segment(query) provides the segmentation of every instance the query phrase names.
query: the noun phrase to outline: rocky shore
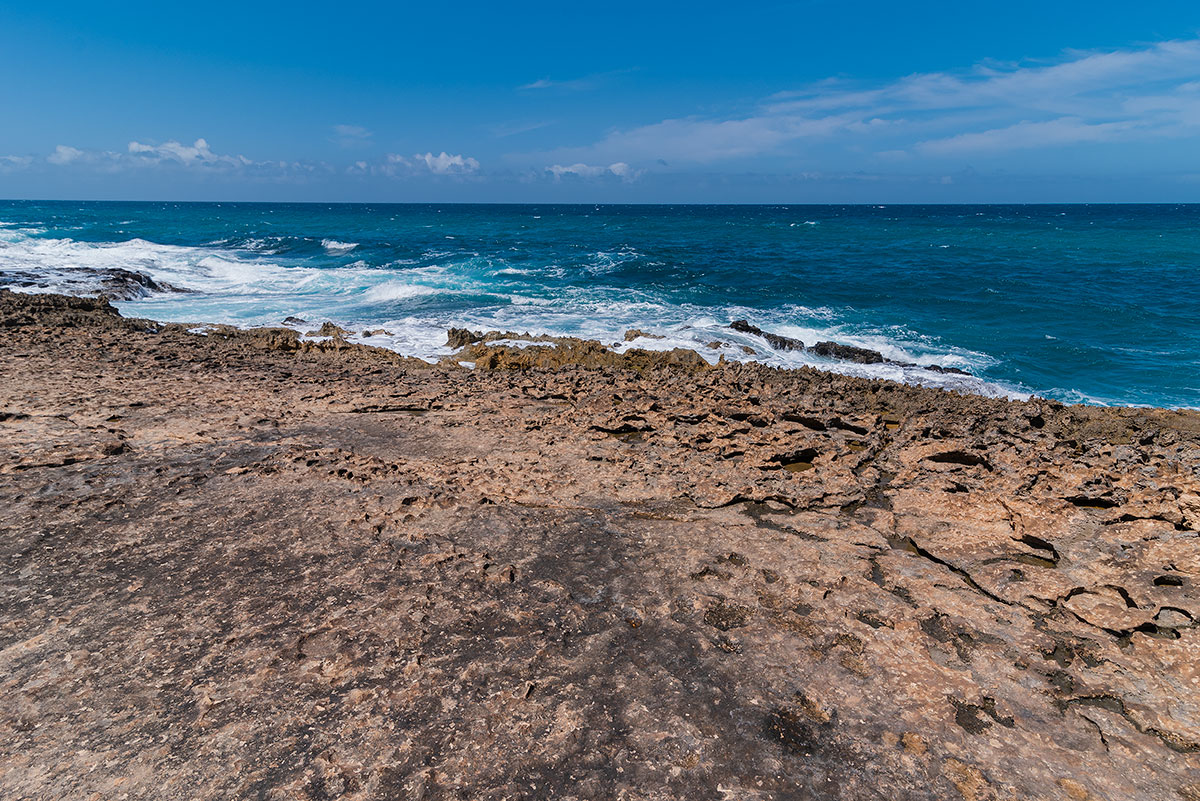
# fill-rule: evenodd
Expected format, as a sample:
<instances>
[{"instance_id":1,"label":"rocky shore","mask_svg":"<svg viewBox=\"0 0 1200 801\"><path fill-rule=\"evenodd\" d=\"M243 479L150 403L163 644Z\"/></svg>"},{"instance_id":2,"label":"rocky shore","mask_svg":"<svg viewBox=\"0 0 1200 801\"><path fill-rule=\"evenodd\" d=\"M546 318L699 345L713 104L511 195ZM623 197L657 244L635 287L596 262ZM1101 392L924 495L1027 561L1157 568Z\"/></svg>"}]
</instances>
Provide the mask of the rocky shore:
<instances>
[{"instance_id":1,"label":"rocky shore","mask_svg":"<svg viewBox=\"0 0 1200 801\"><path fill-rule=\"evenodd\" d=\"M0 293L0 797L8 799L1100 799L1200 801L1200 413L1003 401L816 372L709 364L689 352L617 354L577 340L517 348L466 332L458 364L431 365L348 342L335 329L311 342L291 330L171 325L121 318L106 301Z\"/></svg>"}]
</instances>

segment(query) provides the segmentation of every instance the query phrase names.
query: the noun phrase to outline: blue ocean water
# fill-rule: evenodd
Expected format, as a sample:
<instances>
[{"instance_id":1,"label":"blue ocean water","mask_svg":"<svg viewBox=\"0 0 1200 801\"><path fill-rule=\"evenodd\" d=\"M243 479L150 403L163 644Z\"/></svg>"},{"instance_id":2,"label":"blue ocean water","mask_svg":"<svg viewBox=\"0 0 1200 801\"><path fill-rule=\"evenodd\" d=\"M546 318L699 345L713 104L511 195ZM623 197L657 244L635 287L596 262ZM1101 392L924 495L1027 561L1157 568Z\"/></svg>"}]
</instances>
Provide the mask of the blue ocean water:
<instances>
[{"instance_id":1,"label":"blue ocean water","mask_svg":"<svg viewBox=\"0 0 1200 801\"><path fill-rule=\"evenodd\" d=\"M452 326L579 335L617 343L631 327L666 336L633 343L645 347L692 346L710 358L753 359L786 367L802 364L1015 397L1034 394L1070 402L1200 407L1200 205L792 206L368 205L0 201L0 285L21 285L25 291L87 291L90 281L112 267L137 271L191 292L154 293L118 304L125 314L165 320L278 325L288 316L386 332L362 340L430 359L446 354L445 328ZM736 318L811 343L824 339L873 348L898 361L965 368L974 379L883 365L844 365L806 354L773 352L762 340L725 327Z\"/></svg>"}]
</instances>

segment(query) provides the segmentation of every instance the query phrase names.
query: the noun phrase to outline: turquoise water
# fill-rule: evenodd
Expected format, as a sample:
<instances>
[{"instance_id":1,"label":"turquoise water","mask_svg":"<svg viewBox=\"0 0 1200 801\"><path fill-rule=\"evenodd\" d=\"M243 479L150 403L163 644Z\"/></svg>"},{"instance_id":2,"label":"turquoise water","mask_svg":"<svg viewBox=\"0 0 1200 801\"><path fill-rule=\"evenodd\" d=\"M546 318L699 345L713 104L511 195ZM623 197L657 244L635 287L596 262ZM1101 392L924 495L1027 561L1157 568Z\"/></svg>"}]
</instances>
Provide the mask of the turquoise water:
<instances>
[{"instance_id":1,"label":"turquoise water","mask_svg":"<svg viewBox=\"0 0 1200 801\"><path fill-rule=\"evenodd\" d=\"M100 203L0 201L0 285L21 284L25 291L86 291L89 278L117 266L193 291L149 295L118 304L124 313L167 320L275 324L290 316L389 332L363 340L429 359L443 355L447 326L583 335L615 343L631 327L667 336L637 346L692 346L708 354L792 366L803 364L1016 397L1030 393L1072 402L1200 407L1200 205L956 206L541 206ZM811 343L824 338L873 348L896 360L963 368L977 380L885 365L843 365L805 354L775 352L759 339L724 327L736 318Z\"/></svg>"}]
</instances>

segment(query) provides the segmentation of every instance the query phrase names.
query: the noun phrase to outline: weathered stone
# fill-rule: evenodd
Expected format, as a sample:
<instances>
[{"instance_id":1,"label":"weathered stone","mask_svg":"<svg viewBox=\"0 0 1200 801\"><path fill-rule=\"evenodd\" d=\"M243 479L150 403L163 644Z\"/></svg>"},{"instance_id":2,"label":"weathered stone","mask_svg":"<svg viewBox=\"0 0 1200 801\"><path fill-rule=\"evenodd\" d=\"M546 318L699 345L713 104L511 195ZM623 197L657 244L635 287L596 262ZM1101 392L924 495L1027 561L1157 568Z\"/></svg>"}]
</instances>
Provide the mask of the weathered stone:
<instances>
[{"instance_id":1,"label":"weathered stone","mask_svg":"<svg viewBox=\"0 0 1200 801\"><path fill-rule=\"evenodd\" d=\"M448 330L447 347L457 350L480 341L484 338L482 334L465 329L459 328L453 328Z\"/></svg>"},{"instance_id":2,"label":"weathered stone","mask_svg":"<svg viewBox=\"0 0 1200 801\"><path fill-rule=\"evenodd\" d=\"M805 346L802 341L765 331L749 323L745 320L735 320L728 326L733 330L758 336L764 339L773 349L784 351L804 350Z\"/></svg>"},{"instance_id":3,"label":"weathered stone","mask_svg":"<svg viewBox=\"0 0 1200 801\"><path fill-rule=\"evenodd\" d=\"M142 272L120 268L79 268L74 270L63 267L56 271L53 280L42 274L11 269L0 274L0 287L28 290L44 290L52 288L73 295L111 300L131 300L148 296L155 293L181 293L190 291L165 282L157 280Z\"/></svg>"},{"instance_id":4,"label":"weathered stone","mask_svg":"<svg viewBox=\"0 0 1200 801\"><path fill-rule=\"evenodd\" d=\"M0 798L341 798L954 799L1200 799L1199 539L1196 534L1200 413L1009 402L805 370L781 371L749 363L699 367L695 354L618 353L578 340L493 333L463 347L488 365L470 372L331 338L307 343L292 329L195 328L122 318L103 300L0 294L0 754Z\"/></svg>"},{"instance_id":5,"label":"weathered stone","mask_svg":"<svg viewBox=\"0 0 1200 801\"><path fill-rule=\"evenodd\" d=\"M870 364L883 363L886 359L877 351L837 343L830 341L821 341L808 350L822 357L864 364Z\"/></svg>"},{"instance_id":6,"label":"weathered stone","mask_svg":"<svg viewBox=\"0 0 1200 801\"><path fill-rule=\"evenodd\" d=\"M655 334L648 333L639 329L630 329L625 332L624 337L624 341L629 342L638 338L659 339L664 339L664 336Z\"/></svg>"},{"instance_id":7,"label":"weathered stone","mask_svg":"<svg viewBox=\"0 0 1200 801\"><path fill-rule=\"evenodd\" d=\"M311 336L332 337L342 339L351 335L354 333L336 325L330 321L325 321L318 330L307 332L307 336Z\"/></svg>"}]
</instances>

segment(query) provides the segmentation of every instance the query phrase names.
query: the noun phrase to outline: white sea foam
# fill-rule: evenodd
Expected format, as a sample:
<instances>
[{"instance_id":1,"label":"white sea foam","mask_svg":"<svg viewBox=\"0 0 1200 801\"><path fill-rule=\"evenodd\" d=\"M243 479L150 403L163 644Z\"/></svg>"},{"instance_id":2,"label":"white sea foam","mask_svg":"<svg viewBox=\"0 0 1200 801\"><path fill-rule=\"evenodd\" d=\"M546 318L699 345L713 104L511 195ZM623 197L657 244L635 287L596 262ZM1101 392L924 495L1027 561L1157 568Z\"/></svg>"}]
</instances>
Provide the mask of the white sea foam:
<instances>
[{"instance_id":1,"label":"white sea foam","mask_svg":"<svg viewBox=\"0 0 1200 801\"><path fill-rule=\"evenodd\" d=\"M278 237L266 237L264 238L252 238L248 239L241 245L241 249L257 253L270 254L277 254L281 248L282 240ZM228 240L220 240L211 244L217 246L226 244Z\"/></svg>"},{"instance_id":2,"label":"white sea foam","mask_svg":"<svg viewBox=\"0 0 1200 801\"><path fill-rule=\"evenodd\" d=\"M358 243L348 242L343 242L332 239L323 239L321 243L323 248L328 252L333 253L346 253L358 247Z\"/></svg>"},{"instance_id":3,"label":"white sea foam","mask_svg":"<svg viewBox=\"0 0 1200 801\"><path fill-rule=\"evenodd\" d=\"M367 290L364 294L366 300L377 303L401 300L417 297L438 294L440 290L438 288L416 284L409 284L398 281L389 281Z\"/></svg>"},{"instance_id":4,"label":"white sea foam","mask_svg":"<svg viewBox=\"0 0 1200 801\"><path fill-rule=\"evenodd\" d=\"M640 258L642 254L632 248L623 248L616 251L603 251L592 254L591 260L584 265L584 269L594 275L602 275L613 271L626 263Z\"/></svg>"}]
</instances>

